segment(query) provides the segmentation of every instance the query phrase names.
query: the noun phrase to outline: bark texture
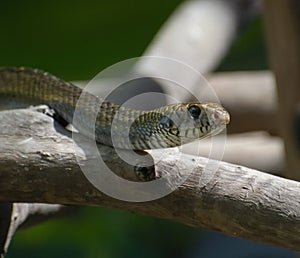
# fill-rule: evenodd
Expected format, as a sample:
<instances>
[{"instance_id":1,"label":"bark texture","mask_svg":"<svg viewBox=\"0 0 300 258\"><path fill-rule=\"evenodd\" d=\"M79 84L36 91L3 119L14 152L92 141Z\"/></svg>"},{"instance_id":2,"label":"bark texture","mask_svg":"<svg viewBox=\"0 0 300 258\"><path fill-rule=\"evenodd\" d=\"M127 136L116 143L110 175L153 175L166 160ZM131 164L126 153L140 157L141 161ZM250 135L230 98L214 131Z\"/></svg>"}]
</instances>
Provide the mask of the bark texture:
<instances>
[{"instance_id":1,"label":"bark texture","mask_svg":"<svg viewBox=\"0 0 300 258\"><path fill-rule=\"evenodd\" d=\"M20 110L0 112L0 120L5 121L6 125L0 124L0 139L1 143L0 156L0 202L36 202L98 206L103 207L112 207L175 221L196 227L202 227L217 230L232 235L293 249L300 250L300 203L299 199L300 191L300 183L224 162L210 161L206 158L183 154L175 149L151 151L155 166L155 178L163 178L162 186L174 191L170 194L162 198L146 202L126 202L109 197L98 190L89 182L83 174L78 164L86 164L91 161L86 159L90 154L86 153L70 138L56 131L51 118L33 111ZM136 167L117 160L115 152L112 148L99 145L99 151L111 169L121 176L136 181L140 179ZM188 177L179 187L174 189L174 183L179 182L184 176ZM149 188L143 186L145 196L153 194ZM142 173L150 171L141 169ZM119 185L111 185L117 189Z\"/></svg>"}]
</instances>

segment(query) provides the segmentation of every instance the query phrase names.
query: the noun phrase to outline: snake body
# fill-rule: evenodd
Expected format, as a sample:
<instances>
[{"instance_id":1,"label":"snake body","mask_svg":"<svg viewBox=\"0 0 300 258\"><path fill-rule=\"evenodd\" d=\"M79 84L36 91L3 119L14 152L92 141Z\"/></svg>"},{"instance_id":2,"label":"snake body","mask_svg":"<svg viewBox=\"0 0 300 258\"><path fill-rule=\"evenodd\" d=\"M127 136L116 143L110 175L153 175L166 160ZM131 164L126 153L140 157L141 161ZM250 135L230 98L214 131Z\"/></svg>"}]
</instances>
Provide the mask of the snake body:
<instances>
[{"instance_id":1,"label":"snake body","mask_svg":"<svg viewBox=\"0 0 300 258\"><path fill-rule=\"evenodd\" d=\"M215 103L181 103L168 105L152 110L141 110L129 109L111 102L102 99L68 82L63 81L55 76L41 70L29 68L5 67L0 67L0 96L30 104L46 104L52 108L63 118L69 123L72 123L79 132L89 137L95 137L96 141L101 143L119 148L141 150L148 149L174 147L218 133L223 130L226 125L229 121L229 114L223 107Z\"/></svg>"}]
</instances>

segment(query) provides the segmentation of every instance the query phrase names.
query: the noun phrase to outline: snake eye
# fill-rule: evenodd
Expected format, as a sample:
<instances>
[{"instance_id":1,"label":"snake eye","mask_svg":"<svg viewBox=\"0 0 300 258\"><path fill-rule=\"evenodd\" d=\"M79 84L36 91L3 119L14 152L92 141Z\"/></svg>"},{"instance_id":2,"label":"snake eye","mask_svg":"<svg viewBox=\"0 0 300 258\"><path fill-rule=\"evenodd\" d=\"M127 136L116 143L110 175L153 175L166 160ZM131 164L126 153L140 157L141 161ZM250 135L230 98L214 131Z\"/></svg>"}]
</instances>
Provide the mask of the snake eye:
<instances>
[{"instance_id":1,"label":"snake eye","mask_svg":"<svg viewBox=\"0 0 300 258\"><path fill-rule=\"evenodd\" d=\"M198 106L194 105L193 105L189 107L188 110L192 117L195 119L199 118L200 114L201 114L201 110Z\"/></svg>"},{"instance_id":2,"label":"snake eye","mask_svg":"<svg viewBox=\"0 0 300 258\"><path fill-rule=\"evenodd\" d=\"M174 124L173 122L170 118L166 116L162 116L160 120L160 126L163 128L171 128Z\"/></svg>"}]
</instances>

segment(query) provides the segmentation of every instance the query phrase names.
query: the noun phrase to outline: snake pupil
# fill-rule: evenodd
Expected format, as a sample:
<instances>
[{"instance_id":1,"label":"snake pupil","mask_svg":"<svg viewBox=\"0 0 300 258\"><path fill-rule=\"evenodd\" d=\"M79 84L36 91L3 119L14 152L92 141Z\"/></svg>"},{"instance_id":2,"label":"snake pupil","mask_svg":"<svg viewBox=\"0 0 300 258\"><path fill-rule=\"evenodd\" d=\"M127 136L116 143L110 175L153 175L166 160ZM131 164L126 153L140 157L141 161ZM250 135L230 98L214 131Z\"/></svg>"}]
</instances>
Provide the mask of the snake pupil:
<instances>
[{"instance_id":1,"label":"snake pupil","mask_svg":"<svg viewBox=\"0 0 300 258\"><path fill-rule=\"evenodd\" d=\"M199 118L200 114L201 114L201 110L198 106L194 105L193 105L189 107L188 110L192 117L195 119Z\"/></svg>"}]
</instances>

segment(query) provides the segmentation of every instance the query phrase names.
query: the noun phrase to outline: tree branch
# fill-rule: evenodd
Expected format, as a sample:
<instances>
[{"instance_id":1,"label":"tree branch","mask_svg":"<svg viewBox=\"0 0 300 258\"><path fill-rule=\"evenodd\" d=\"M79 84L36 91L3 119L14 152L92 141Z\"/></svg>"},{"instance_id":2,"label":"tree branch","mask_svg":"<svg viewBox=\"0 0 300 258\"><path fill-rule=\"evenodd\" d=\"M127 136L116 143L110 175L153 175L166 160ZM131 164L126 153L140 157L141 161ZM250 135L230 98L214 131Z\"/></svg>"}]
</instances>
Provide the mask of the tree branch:
<instances>
[{"instance_id":1,"label":"tree branch","mask_svg":"<svg viewBox=\"0 0 300 258\"><path fill-rule=\"evenodd\" d=\"M168 219L196 227L202 227L217 230L231 235L250 239L299 250L300 240L298 234L300 230L300 183L270 175L243 167L221 162L215 174L211 169L206 167L208 159L179 153L173 149L151 151L155 164L155 176L164 178L164 186L172 189L173 183L179 180L184 176L188 176L186 181L171 193L163 198L152 201L139 203L131 202L126 202L111 198L94 188L84 176L78 164L83 164L88 162L85 155L76 158L75 152L80 153L79 147L69 138L56 131L53 126L52 119L36 112L26 110L0 112L0 121L5 121L5 125L0 124L0 140L2 144L0 151L0 201L7 202L37 202L67 204L88 205L117 208L148 215ZM99 145L99 152L112 169L124 177L128 176L137 180L135 167L118 161L112 148ZM179 173L170 174L170 169L175 167ZM174 159L179 161L174 165Z\"/></svg>"},{"instance_id":2,"label":"tree branch","mask_svg":"<svg viewBox=\"0 0 300 258\"><path fill-rule=\"evenodd\" d=\"M1 221L0 226L0 249L1 247L0 257L3 258L5 255L14 234L19 227L24 227L33 225L39 223L48 219L61 216L72 213L78 208L76 207L71 207L55 204L24 203L1 203L0 206Z\"/></svg>"},{"instance_id":3,"label":"tree branch","mask_svg":"<svg viewBox=\"0 0 300 258\"><path fill-rule=\"evenodd\" d=\"M284 125L279 128L285 144L286 158L286 176L295 179L300 180L300 175L299 171L300 163L300 115L299 111L300 95L300 76L299 72L300 62L300 25L299 16L300 12L299 5L299 0L277 0L279 1L264 0L264 16L266 31L266 37L268 45L270 63L276 77L278 96L278 102L281 108L278 110L279 118L279 124Z\"/></svg>"},{"instance_id":4,"label":"tree branch","mask_svg":"<svg viewBox=\"0 0 300 258\"><path fill-rule=\"evenodd\" d=\"M237 134L229 134L226 138L226 146L222 160L228 162L263 171L271 174L282 175L284 166L284 145L282 139L279 137L270 135L266 132L262 131L254 131L252 132ZM195 155L199 155L204 157L208 157L211 151L211 143L210 139L203 139L201 142L201 148L199 148L199 144L196 142L191 143L184 148L184 153ZM213 140L218 144L222 144L223 139L216 136Z\"/></svg>"}]
</instances>

